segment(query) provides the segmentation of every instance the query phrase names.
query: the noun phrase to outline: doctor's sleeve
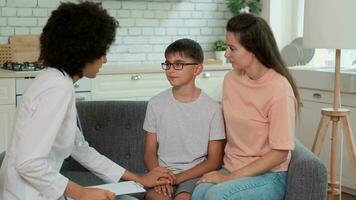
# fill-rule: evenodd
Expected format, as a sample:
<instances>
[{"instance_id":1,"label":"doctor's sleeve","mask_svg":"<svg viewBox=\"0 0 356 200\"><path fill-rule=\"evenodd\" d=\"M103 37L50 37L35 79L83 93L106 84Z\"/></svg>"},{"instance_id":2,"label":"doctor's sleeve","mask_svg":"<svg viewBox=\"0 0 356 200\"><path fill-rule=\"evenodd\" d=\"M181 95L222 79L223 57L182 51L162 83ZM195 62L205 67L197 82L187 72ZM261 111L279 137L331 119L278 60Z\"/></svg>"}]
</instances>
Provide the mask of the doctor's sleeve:
<instances>
[{"instance_id":1,"label":"doctor's sleeve","mask_svg":"<svg viewBox=\"0 0 356 200\"><path fill-rule=\"evenodd\" d=\"M125 169L103 155L98 152L92 147L91 148L86 140L85 140L83 135L79 129L77 129L75 138L75 142L73 150L71 156L82 165L99 177L106 182L111 183L118 182L124 173Z\"/></svg>"},{"instance_id":2,"label":"doctor's sleeve","mask_svg":"<svg viewBox=\"0 0 356 200\"><path fill-rule=\"evenodd\" d=\"M49 159L55 139L58 135L62 125L68 109L68 106L73 97L72 88L65 86L56 86L47 90L35 100L24 99L19 114L17 131L15 136L18 141L18 145L16 151L15 167L19 175L35 188L48 199L57 199L62 196L68 183L68 179L59 173L59 169L53 169L51 162L56 162Z\"/></svg>"}]
</instances>

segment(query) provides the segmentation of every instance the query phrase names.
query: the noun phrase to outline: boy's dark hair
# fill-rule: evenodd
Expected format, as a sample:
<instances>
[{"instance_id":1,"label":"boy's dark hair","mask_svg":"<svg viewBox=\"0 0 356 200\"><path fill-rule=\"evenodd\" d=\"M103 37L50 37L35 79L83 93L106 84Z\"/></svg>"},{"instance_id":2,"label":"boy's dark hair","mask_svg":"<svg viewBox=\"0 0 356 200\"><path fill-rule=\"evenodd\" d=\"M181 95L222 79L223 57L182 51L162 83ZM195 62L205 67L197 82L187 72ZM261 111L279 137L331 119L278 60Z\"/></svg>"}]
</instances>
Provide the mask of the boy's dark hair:
<instances>
[{"instance_id":1,"label":"boy's dark hair","mask_svg":"<svg viewBox=\"0 0 356 200\"><path fill-rule=\"evenodd\" d=\"M63 3L55 10L51 14L46 24L40 37L40 54L39 61L43 63L44 66L49 67L56 68L67 73L72 77L75 75L82 77L82 70L86 64L91 62L105 55L111 44L115 41L116 29L118 26L118 22L103 9L100 3L86 2L81 2L77 4L68 2L67 3Z\"/></svg>"},{"instance_id":2,"label":"boy's dark hair","mask_svg":"<svg viewBox=\"0 0 356 200\"><path fill-rule=\"evenodd\" d=\"M185 38L177 40L176 41L172 43L166 48L165 53L165 55L166 59L169 54L178 53L183 57L187 57L191 58L200 64L203 63L204 59L204 54L202 48L199 43L191 39Z\"/></svg>"}]
</instances>

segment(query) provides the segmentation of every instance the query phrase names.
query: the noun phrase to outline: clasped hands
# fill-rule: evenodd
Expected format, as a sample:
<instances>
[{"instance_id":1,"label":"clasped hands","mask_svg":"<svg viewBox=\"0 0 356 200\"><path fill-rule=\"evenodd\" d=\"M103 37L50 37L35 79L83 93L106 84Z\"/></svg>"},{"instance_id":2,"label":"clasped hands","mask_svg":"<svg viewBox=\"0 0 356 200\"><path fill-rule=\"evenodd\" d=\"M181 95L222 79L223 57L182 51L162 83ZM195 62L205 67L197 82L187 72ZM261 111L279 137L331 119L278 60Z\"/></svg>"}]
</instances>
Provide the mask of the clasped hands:
<instances>
[{"instance_id":1,"label":"clasped hands","mask_svg":"<svg viewBox=\"0 0 356 200\"><path fill-rule=\"evenodd\" d=\"M179 177L176 176L178 175L174 175L172 171L166 168L165 169L169 171L167 173L171 176L163 176L158 179L157 183L160 183L153 187L155 192L159 194L164 194L162 195L167 196L172 197L173 191L173 185L176 185ZM150 171L150 173L160 168L163 168L161 167L157 167Z\"/></svg>"},{"instance_id":2,"label":"clasped hands","mask_svg":"<svg viewBox=\"0 0 356 200\"><path fill-rule=\"evenodd\" d=\"M148 188L164 185L170 185L175 182L176 177L175 176L170 170L164 167L156 167L142 177L142 181L141 184L142 184L146 187L150 187Z\"/></svg>"},{"instance_id":3,"label":"clasped hands","mask_svg":"<svg viewBox=\"0 0 356 200\"><path fill-rule=\"evenodd\" d=\"M169 183L158 185L154 187L155 192L159 193L157 194L162 194L165 196L167 196L172 197L173 193L173 186L181 183L182 182L179 174L177 174L171 178L174 178L172 179L168 179L167 177L163 177L159 178L159 181L162 182L169 182ZM229 178L228 174L225 174L218 171L213 171L203 175L197 183L197 184L202 183L220 183L230 179ZM169 173L173 174L172 172Z\"/></svg>"}]
</instances>

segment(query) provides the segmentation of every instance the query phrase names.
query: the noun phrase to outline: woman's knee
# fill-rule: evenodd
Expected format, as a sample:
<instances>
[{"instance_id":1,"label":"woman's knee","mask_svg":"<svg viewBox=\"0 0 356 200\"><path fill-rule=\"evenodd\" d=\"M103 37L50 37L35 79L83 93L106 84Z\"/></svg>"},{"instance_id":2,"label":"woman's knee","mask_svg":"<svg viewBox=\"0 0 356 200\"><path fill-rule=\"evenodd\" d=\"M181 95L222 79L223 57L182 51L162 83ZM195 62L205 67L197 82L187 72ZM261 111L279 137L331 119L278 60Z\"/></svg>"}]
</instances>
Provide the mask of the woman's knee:
<instances>
[{"instance_id":1,"label":"woman's knee","mask_svg":"<svg viewBox=\"0 0 356 200\"><path fill-rule=\"evenodd\" d=\"M196 187L193 192L192 197L193 200L203 200L205 199L205 195L209 188L213 186L215 184L207 183L202 183L197 186Z\"/></svg>"},{"instance_id":2,"label":"woman's knee","mask_svg":"<svg viewBox=\"0 0 356 200\"><path fill-rule=\"evenodd\" d=\"M235 192L230 186L231 185L221 184L217 184L207 189L202 199L207 200L218 200L237 199L242 200L247 198L240 198L238 194L237 196Z\"/></svg>"},{"instance_id":3,"label":"woman's knee","mask_svg":"<svg viewBox=\"0 0 356 200\"><path fill-rule=\"evenodd\" d=\"M219 184L215 185L209 188L206 192L204 196L204 200L221 200L225 199L224 196L226 191L220 186L222 185Z\"/></svg>"}]
</instances>

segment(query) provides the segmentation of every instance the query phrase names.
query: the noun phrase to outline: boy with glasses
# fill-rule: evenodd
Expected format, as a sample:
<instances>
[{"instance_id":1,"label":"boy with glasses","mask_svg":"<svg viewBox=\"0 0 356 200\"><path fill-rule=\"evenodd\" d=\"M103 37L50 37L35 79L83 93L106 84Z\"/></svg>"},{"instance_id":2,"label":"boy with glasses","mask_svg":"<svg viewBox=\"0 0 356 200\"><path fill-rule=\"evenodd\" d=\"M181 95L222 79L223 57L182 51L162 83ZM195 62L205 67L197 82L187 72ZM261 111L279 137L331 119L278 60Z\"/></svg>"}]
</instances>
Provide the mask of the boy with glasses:
<instances>
[{"instance_id":1,"label":"boy with glasses","mask_svg":"<svg viewBox=\"0 0 356 200\"><path fill-rule=\"evenodd\" d=\"M146 199L152 200L167 199L173 199L178 200L187 199L191 199L191 195L200 176L205 173L216 169L221 166L225 136L224 125L221 110L219 104L209 97L195 85L195 79L203 71L203 52L201 46L193 40L189 39L181 39L174 42L168 46L165 52L166 61L161 64L166 76L172 87L151 98L148 104L145 121L143 126L147 133L146 137L144 159L147 167L150 171L159 166L169 168L175 175L174 183L156 187L150 190L146 195Z\"/></svg>"}]
</instances>

